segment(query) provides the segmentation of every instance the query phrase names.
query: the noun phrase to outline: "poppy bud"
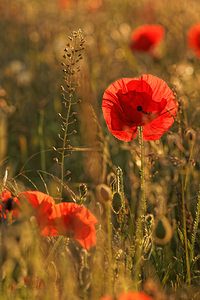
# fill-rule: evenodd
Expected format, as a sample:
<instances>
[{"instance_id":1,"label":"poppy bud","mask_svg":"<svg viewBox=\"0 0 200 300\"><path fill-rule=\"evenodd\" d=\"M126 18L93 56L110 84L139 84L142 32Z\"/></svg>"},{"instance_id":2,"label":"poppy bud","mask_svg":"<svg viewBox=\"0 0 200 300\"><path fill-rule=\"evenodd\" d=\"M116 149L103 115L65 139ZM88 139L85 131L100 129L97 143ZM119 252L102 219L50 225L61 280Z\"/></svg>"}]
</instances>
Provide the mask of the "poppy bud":
<instances>
[{"instance_id":1,"label":"poppy bud","mask_svg":"<svg viewBox=\"0 0 200 300\"><path fill-rule=\"evenodd\" d=\"M100 202L107 202L112 200L112 192L110 188L106 185L105 184L101 184L97 186L96 190L97 196Z\"/></svg>"},{"instance_id":2,"label":"poppy bud","mask_svg":"<svg viewBox=\"0 0 200 300\"><path fill-rule=\"evenodd\" d=\"M80 194L80 198L82 198L86 197L87 193L87 188L86 184L80 184L79 189Z\"/></svg>"},{"instance_id":3,"label":"poppy bud","mask_svg":"<svg viewBox=\"0 0 200 300\"><path fill-rule=\"evenodd\" d=\"M171 240L173 233L172 228L170 224L168 219L164 216L160 216L155 222L154 235L154 241L158 244L162 245L166 244Z\"/></svg>"},{"instance_id":4,"label":"poppy bud","mask_svg":"<svg viewBox=\"0 0 200 300\"><path fill-rule=\"evenodd\" d=\"M122 207L122 201L120 193L116 192L117 193L114 193L112 201L112 207L115 213L118 214Z\"/></svg>"}]
</instances>

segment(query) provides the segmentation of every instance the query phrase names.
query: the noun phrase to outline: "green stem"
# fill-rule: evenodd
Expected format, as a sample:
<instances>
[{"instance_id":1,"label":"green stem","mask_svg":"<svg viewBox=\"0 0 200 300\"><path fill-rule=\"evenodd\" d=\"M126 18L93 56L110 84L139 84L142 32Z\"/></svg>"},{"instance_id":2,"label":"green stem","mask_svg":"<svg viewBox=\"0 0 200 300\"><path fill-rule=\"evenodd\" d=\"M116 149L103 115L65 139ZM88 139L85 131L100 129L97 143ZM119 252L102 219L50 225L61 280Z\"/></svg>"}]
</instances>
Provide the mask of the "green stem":
<instances>
[{"instance_id":1,"label":"green stem","mask_svg":"<svg viewBox=\"0 0 200 300\"><path fill-rule=\"evenodd\" d=\"M50 252L46 260L46 265L48 265L48 264L52 258L53 255L55 251L61 242L63 238L63 236L59 236L57 240L54 244L50 251Z\"/></svg>"},{"instance_id":2,"label":"green stem","mask_svg":"<svg viewBox=\"0 0 200 300\"><path fill-rule=\"evenodd\" d=\"M45 154L44 137L43 127L44 121L44 112L42 109L40 112L40 117L38 130L40 142L40 147L41 155L40 153L41 159L41 167L43 171L46 171L46 163Z\"/></svg>"},{"instance_id":3,"label":"green stem","mask_svg":"<svg viewBox=\"0 0 200 300\"><path fill-rule=\"evenodd\" d=\"M144 156L143 135L143 127L139 127L139 137L140 151L141 167L140 176L141 182L141 186L142 198L141 196L142 201L140 203L139 201L136 228L135 253L135 262L134 279L135 289L138 290L139 280L141 269L142 252L143 234L143 220L146 213L146 207L145 188L144 167Z\"/></svg>"},{"instance_id":4,"label":"green stem","mask_svg":"<svg viewBox=\"0 0 200 300\"><path fill-rule=\"evenodd\" d=\"M70 112L71 108L72 101L72 97L69 97L69 102L67 108L67 115L65 125L65 129L63 141L63 149L61 157L61 198L62 196L63 189L64 175L64 166L65 154L65 150L64 150L65 148L67 137L69 121Z\"/></svg>"},{"instance_id":5,"label":"green stem","mask_svg":"<svg viewBox=\"0 0 200 300\"><path fill-rule=\"evenodd\" d=\"M144 153L143 136L143 127L141 127L143 126L139 127L139 138L140 148L141 164L141 169L140 173L141 181L141 187L142 197L143 209L142 213L145 217L146 213L146 204L145 189L145 185L144 168Z\"/></svg>"},{"instance_id":6,"label":"green stem","mask_svg":"<svg viewBox=\"0 0 200 300\"><path fill-rule=\"evenodd\" d=\"M188 243L187 234L186 221L185 204L184 186L184 179L182 174L182 204L183 220L183 226L184 234L185 250L186 260L187 276L187 280L188 284L191 284L191 280L190 267L188 251Z\"/></svg>"},{"instance_id":7,"label":"green stem","mask_svg":"<svg viewBox=\"0 0 200 300\"><path fill-rule=\"evenodd\" d=\"M196 236L197 232L200 219L200 193L199 191L198 196L197 202L196 217L194 223L192 238L191 244L192 252L191 250L192 254L192 259L193 261L194 253L194 248L196 240Z\"/></svg>"},{"instance_id":8,"label":"green stem","mask_svg":"<svg viewBox=\"0 0 200 300\"><path fill-rule=\"evenodd\" d=\"M111 295L112 293L112 258L112 243L111 245L112 239L112 232L111 215L111 210L110 203L108 200L106 207L107 226L107 240L108 262L107 279L107 293Z\"/></svg>"},{"instance_id":9,"label":"green stem","mask_svg":"<svg viewBox=\"0 0 200 300\"><path fill-rule=\"evenodd\" d=\"M126 214L125 201L124 192L123 177L123 173L121 168L119 167L117 167L117 191L121 196L122 205L122 209L125 217Z\"/></svg>"}]
</instances>

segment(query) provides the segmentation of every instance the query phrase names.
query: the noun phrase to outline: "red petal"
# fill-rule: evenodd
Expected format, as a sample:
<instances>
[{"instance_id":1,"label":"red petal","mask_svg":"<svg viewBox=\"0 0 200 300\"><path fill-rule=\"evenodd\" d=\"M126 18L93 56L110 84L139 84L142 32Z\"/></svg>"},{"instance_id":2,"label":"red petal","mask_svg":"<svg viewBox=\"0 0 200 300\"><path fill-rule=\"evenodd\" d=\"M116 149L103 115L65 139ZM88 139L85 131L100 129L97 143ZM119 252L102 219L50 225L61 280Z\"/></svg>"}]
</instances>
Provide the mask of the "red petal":
<instances>
[{"instance_id":1,"label":"red petal","mask_svg":"<svg viewBox=\"0 0 200 300\"><path fill-rule=\"evenodd\" d=\"M151 297L142 292L130 291L131 292L127 292L119 294L118 298L116 299L119 300L154 300Z\"/></svg>"}]
</instances>

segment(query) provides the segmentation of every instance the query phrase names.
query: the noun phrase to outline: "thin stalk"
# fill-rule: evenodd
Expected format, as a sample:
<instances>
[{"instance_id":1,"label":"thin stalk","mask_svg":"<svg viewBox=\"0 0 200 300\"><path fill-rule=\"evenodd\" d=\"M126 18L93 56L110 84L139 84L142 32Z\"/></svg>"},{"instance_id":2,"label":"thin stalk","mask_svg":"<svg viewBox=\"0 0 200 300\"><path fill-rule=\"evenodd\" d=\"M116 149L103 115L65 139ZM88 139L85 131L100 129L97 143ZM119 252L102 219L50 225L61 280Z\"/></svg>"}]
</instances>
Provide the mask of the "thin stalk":
<instances>
[{"instance_id":1,"label":"thin stalk","mask_svg":"<svg viewBox=\"0 0 200 300\"><path fill-rule=\"evenodd\" d=\"M188 251L188 243L187 234L186 221L185 204L184 186L184 181L183 176L182 174L182 204L183 220L183 224L184 236L185 250L186 260L187 276L187 280L188 284L191 284L191 278L190 267Z\"/></svg>"},{"instance_id":2,"label":"thin stalk","mask_svg":"<svg viewBox=\"0 0 200 300\"><path fill-rule=\"evenodd\" d=\"M61 242L63 238L62 234L61 236L58 237L57 241L56 241L51 249L49 254L46 260L46 265L48 265L48 264L52 258L53 255L56 249L57 249Z\"/></svg>"},{"instance_id":3,"label":"thin stalk","mask_svg":"<svg viewBox=\"0 0 200 300\"><path fill-rule=\"evenodd\" d=\"M141 177L141 187L142 197L143 209L142 207L143 211L143 215L146 215L146 205L145 188L145 184L144 167L144 153L143 136L143 127L141 127L143 126L139 127L139 138L140 148L141 164L140 179Z\"/></svg>"},{"instance_id":4,"label":"thin stalk","mask_svg":"<svg viewBox=\"0 0 200 300\"><path fill-rule=\"evenodd\" d=\"M122 205L122 209L125 217L126 213L125 202L124 192L123 177L123 173L121 168L119 166L117 169L117 190L118 188L117 192L120 193L121 197Z\"/></svg>"},{"instance_id":5,"label":"thin stalk","mask_svg":"<svg viewBox=\"0 0 200 300\"><path fill-rule=\"evenodd\" d=\"M191 245L192 251L191 250L192 254L192 259L193 261L194 253L194 248L196 240L196 236L197 232L200 219L200 193L199 191L198 196L196 214L196 218L195 218L193 230L192 237Z\"/></svg>"},{"instance_id":6,"label":"thin stalk","mask_svg":"<svg viewBox=\"0 0 200 300\"><path fill-rule=\"evenodd\" d=\"M41 165L41 169L44 171L46 171L46 163L45 154L44 137L43 129L44 119L44 111L42 110L41 109L40 114L39 125L38 130L40 142L40 147L41 153L40 151Z\"/></svg>"},{"instance_id":7,"label":"thin stalk","mask_svg":"<svg viewBox=\"0 0 200 300\"><path fill-rule=\"evenodd\" d=\"M139 139L140 149L141 169L140 173L141 185L141 194L142 192L141 202L139 202L138 209L136 228L135 253L135 262L134 279L135 289L138 290L139 280L141 269L142 252L143 234L143 222L146 212L146 205L145 188L144 167L144 156L143 135L143 127L139 127Z\"/></svg>"},{"instance_id":8,"label":"thin stalk","mask_svg":"<svg viewBox=\"0 0 200 300\"><path fill-rule=\"evenodd\" d=\"M69 119L71 107L72 99L72 98L70 95L68 104L67 109L67 115L65 123L65 129L63 141L63 150L65 147L67 138L68 128ZM65 150L62 151L61 160L61 198L62 196L63 187L64 177L64 164L65 154Z\"/></svg>"},{"instance_id":9,"label":"thin stalk","mask_svg":"<svg viewBox=\"0 0 200 300\"><path fill-rule=\"evenodd\" d=\"M108 259L108 263L107 280L107 292L108 294L112 294L112 259L112 243L111 245L112 237L112 232L111 215L111 208L110 203L108 200L106 207L106 212L107 230L107 243Z\"/></svg>"}]
</instances>

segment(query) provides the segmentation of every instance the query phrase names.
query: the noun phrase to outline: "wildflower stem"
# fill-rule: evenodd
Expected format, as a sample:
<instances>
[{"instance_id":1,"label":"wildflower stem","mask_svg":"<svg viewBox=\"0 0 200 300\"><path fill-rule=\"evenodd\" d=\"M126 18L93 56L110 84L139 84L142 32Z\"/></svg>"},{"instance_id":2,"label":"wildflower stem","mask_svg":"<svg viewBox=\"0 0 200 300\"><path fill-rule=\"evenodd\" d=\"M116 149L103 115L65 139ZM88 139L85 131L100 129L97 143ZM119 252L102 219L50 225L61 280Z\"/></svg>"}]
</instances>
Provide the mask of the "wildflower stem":
<instances>
[{"instance_id":1,"label":"wildflower stem","mask_svg":"<svg viewBox=\"0 0 200 300\"><path fill-rule=\"evenodd\" d=\"M71 107L72 98L73 97L69 96L69 100L67 108L67 114L65 124L65 129L63 141L63 149L65 148L67 136L69 120L70 113ZM61 160L61 190L60 188L61 194L61 198L62 196L63 187L64 177L64 166L65 154L65 150L62 151Z\"/></svg>"},{"instance_id":2,"label":"wildflower stem","mask_svg":"<svg viewBox=\"0 0 200 300\"><path fill-rule=\"evenodd\" d=\"M123 173L121 168L119 167L117 167L117 192L120 193L121 197L122 205L122 209L125 217L126 213L125 202L124 192L123 177Z\"/></svg>"},{"instance_id":3,"label":"wildflower stem","mask_svg":"<svg viewBox=\"0 0 200 300\"><path fill-rule=\"evenodd\" d=\"M52 258L53 255L55 251L61 242L63 238L63 236L59 236L57 240L54 244L52 248L51 249L46 261L46 265L48 265L48 264Z\"/></svg>"},{"instance_id":4,"label":"wildflower stem","mask_svg":"<svg viewBox=\"0 0 200 300\"><path fill-rule=\"evenodd\" d=\"M142 200L143 208L142 215L145 215L146 213L146 203L145 190L145 186L144 169L144 153L143 136L143 128L141 125L139 128L139 137L140 149L141 169L140 174L141 180L141 184Z\"/></svg>"},{"instance_id":5,"label":"wildflower stem","mask_svg":"<svg viewBox=\"0 0 200 300\"><path fill-rule=\"evenodd\" d=\"M40 142L40 147L41 155L40 153L41 159L41 167L43 171L46 171L46 163L45 154L44 137L43 127L44 123L44 112L42 109L40 112L40 117L38 130Z\"/></svg>"},{"instance_id":6,"label":"wildflower stem","mask_svg":"<svg viewBox=\"0 0 200 300\"><path fill-rule=\"evenodd\" d=\"M107 292L108 294L112 294L112 243L111 245L112 237L112 232L111 215L111 210L110 203L109 200L106 204L106 208L107 222L107 240L108 262L107 279Z\"/></svg>"},{"instance_id":7,"label":"wildflower stem","mask_svg":"<svg viewBox=\"0 0 200 300\"><path fill-rule=\"evenodd\" d=\"M135 251L135 262L134 279L135 289L138 290L138 286L140 275L141 268L142 252L143 232L143 220L146 213L146 205L145 190L144 169L144 157L143 136L143 127L139 127L139 135L140 151L141 165L141 169L140 173L141 183L142 201L140 202L139 202L137 215L136 230Z\"/></svg>"},{"instance_id":8,"label":"wildflower stem","mask_svg":"<svg viewBox=\"0 0 200 300\"><path fill-rule=\"evenodd\" d=\"M188 243L187 234L186 221L185 204L184 186L184 179L182 174L182 205L183 221L184 238L185 246L185 252L186 260L187 276L187 280L188 284L191 284L191 280L190 267L188 251Z\"/></svg>"},{"instance_id":9,"label":"wildflower stem","mask_svg":"<svg viewBox=\"0 0 200 300\"><path fill-rule=\"evenodd\" d=\"M196 216L194 223L192 237L191 246L192 252L191 250L192 254L192 259L193 261L194 253L194 248L196 240L196 236L197 232L200 219L200 193L199 191L197 201Z\"/></svg>"}]
</instances>

